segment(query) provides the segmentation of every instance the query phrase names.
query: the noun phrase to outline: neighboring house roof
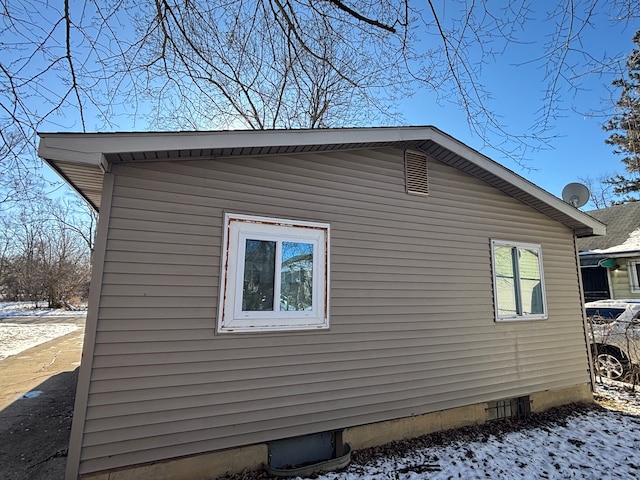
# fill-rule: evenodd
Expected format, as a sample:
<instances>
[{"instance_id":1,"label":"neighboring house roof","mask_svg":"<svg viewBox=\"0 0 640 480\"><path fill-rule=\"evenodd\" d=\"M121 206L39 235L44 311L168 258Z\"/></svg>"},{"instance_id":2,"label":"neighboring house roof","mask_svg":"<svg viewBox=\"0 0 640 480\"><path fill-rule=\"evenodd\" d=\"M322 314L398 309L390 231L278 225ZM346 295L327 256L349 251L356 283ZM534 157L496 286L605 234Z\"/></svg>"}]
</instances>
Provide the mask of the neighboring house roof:
<instances>
[{"instance_id":1,"label":"neighboring house roof","mask_svg":"<svg viewBox=\"0 0 640 480\"><path fill-rule=\"evenodd\" d=\"M478 178L574 230L577 236L604 235L606 231L604 225L499 164L432 126L419 127L389 127L334 129L229 131L206 132L70 133L40 133L39 155L91 204L95 209L99 209L103 173L109 171L112 164L128 162L143 162L239 156L250 156L387 147L417 149L437 160Z\"/></svg>"},{"instance_id":2,"label":"neighboring house roof","mask_svg":"<svg viewBox=\"0 0 640 480\"><path fill-rule=\"evenodd\" d=\"M586 212L588 214L606 225L607 231L606 235L598 237L583 238L578 241L578 247L582 256L596 255L601 256L618 256L627 253L640 252L640 202L629 203Z\"/></svg>"}]
</instances>

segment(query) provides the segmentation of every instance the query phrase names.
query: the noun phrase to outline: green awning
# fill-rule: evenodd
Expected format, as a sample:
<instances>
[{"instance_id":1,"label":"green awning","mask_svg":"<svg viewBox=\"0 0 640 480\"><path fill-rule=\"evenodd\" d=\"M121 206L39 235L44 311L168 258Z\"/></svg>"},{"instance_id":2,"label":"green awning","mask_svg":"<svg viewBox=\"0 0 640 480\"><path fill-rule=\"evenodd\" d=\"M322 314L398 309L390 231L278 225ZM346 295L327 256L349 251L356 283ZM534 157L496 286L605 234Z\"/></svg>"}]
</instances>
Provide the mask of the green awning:
<instances>
[{"instance_id":1,"label":"green awning","mask_svg":"<svg viewBox=\"0 0 640 480\"><path fill-rule=\"evenodd\" d=\"M618 265L617 264L614 258L607 258L599 261L598 264L599 266L609 268L614 268Z\"/></svg>"}]
</instances>

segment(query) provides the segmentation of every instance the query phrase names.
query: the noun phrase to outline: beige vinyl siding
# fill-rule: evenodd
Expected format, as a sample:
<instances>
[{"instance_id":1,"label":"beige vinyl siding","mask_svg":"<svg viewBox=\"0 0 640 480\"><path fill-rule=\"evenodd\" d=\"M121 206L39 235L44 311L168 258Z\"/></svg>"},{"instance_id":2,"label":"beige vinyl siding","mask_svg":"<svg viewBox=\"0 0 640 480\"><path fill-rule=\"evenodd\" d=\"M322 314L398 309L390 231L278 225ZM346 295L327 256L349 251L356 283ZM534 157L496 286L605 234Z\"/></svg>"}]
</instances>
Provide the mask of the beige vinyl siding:
<instances>
[{"instance_id":1,"label":"beige vinyl siding","mask_svg":"<svg viewBox=\"0 0 640 480\"><path fill-rule=\"evenodd\" d=\"M103 187L101 200L103 207L97 226L93 257L93 265L89 295L89 306L86 318L85 331L81 366L79 370L69 444L65 478L77 478L82 449L87 407L86 401L91 383L93 367L95 341L104 268L104 259L108 234L111 198L114 178L111 174L107 173L104 177Z\"/></svg>"},{"instance_id":2,"label":"beige vinyl siding","mask_svg":"<svg viewBox=\"0 0 640 480\"><path fill-rule=\"evenodd\" d=\"M640 299L640 293L632 293L629 275L629 262L634 261L639 262L640 258L636 257L631 257L629 258L616 258L616 262L620 267L617 269L609 269L609 275L611 287L611 298L616 299Z\"/></svg>"},{"instance_id":3,"label":"beige vinyl siding","mask_svg":"<svg viewBox=\"0 0 640 480\"><path fill-rule=\"evenodd\" d=\"M429 197L410 196L405 193L402 150L384 149L282 156L114 165L115 179L80 469L82 473L395 418L589 382L572 231L484 183L436 161L429 161ZM330 331L216 335L223 212L325 222L331 225ZM549 317L548 321L494 322L490 239L542 244Z\"/></svg>"}]
</instances>

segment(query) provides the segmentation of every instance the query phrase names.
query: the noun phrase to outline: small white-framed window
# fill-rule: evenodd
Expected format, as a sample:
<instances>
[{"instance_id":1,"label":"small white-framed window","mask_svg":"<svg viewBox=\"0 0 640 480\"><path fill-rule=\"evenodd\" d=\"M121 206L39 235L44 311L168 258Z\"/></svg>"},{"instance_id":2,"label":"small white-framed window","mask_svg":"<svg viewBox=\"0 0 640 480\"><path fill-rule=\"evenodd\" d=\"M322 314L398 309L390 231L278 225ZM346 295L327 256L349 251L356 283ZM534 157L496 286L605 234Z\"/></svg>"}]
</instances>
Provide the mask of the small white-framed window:
<instances>
[{"instance_id":1,"label":"small white-framed window","mask_svg":"<svg viewBox=\"0 0 640 480\"><path fill-rule=\"evenodd\" d=\"M628 261L629 282L630 288L631 293L640 293L640 261Z\"/></svg>"},{"instance_id":2,"label":"small white-framed window","mask_svg":"<svg viewBox=\"0 0 640 480\"><path fill-rule=\"evenodd\" d=\"M322 329L329 328L328 306L329 278L329 224L225 213L218 326L218 332L247 332Z\"/></svg>"},{"instance_id":3,"label":"small white-framed window","mask_svg":"<svg viewBox=\"0 0 640 480\"><path fill-rule=\"evenodd\" d=\"M546 319L548 318L543 270L541 245L495 240L491 240L495 312L497 321Z\"/></svg>"}]
</instances>

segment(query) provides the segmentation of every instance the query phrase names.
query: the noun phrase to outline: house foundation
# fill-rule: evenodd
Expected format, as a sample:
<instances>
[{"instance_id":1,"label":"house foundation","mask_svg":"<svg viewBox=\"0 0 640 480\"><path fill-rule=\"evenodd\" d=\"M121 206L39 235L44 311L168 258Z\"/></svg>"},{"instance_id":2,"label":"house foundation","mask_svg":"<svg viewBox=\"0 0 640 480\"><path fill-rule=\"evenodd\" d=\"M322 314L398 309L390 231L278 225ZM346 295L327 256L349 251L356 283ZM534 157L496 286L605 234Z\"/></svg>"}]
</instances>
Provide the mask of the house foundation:
<instances>
[{"instance_id":1,"label":"house foundation","mask_svg":"<svg viewBox=\"0 0 640 480\"><path fill-rule=\"evenodd\" d=\"M210 480L228 474L239 473L245 470L256 470L268 463L268 445L264 443L221 451L173 459L112 471L82 475L81 479L92 480L139 480L143 479L166 480ZM426 414L346 428L342 434L342 440L350 445L353 451L381 445L394 441L404 440L440 431L474 425L480 425L490 420L489 404L485 402L467 406L432 412ZM551 408L572 403L593 403L593 398L590 383L533 393L528 396L530 402L531 412L542 412Z\"/></svg>"}]
</instances>

